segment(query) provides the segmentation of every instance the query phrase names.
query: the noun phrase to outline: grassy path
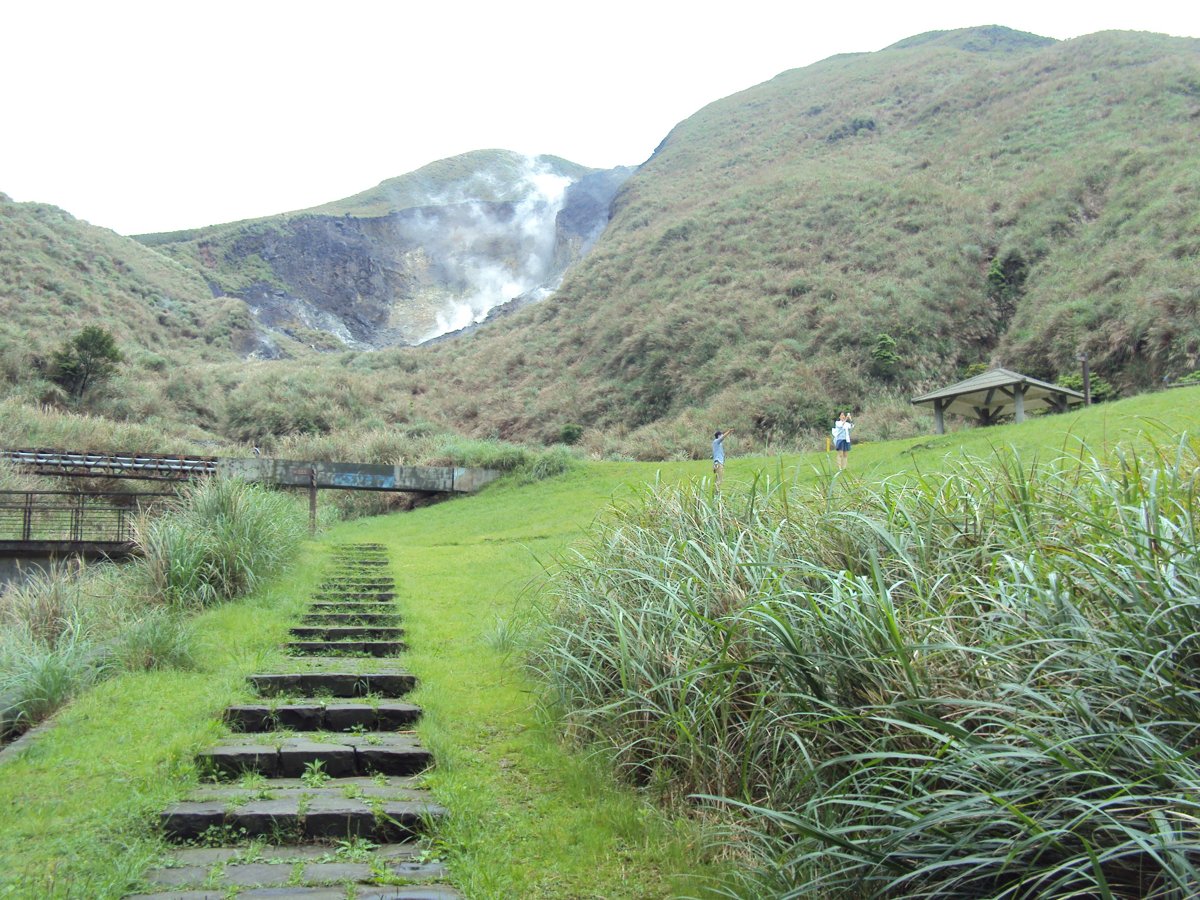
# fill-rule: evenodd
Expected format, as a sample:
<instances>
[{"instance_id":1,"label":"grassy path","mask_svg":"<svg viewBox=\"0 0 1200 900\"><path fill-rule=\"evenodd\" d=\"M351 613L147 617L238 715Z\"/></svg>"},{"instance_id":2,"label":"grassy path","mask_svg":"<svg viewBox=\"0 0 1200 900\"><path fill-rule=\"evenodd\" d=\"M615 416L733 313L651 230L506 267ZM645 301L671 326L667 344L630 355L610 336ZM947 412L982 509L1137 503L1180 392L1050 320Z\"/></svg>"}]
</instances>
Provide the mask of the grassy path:
<instances>
[{"instance_id":1,"label":"grassy path","mask_svg":"<svg viewBox=\"0 0 1200 900\"><path fill-rule=\"evenodd\" d=\"M601 761L564 749L538 722L531 685L513 649L516 613L542 580L543 566L569 545L608 504L656 477L674 481L708 475L706 462L660 464L592 463L573 474L531 486L497 484L477 496L397 515L342 524L313 542L287 577L247 600L201 614L195 626L203 663L197 671L144 673L112 679L77 699L25 752L0 757L0 897L120 897L162 850L153 827L158 810L184 794L195 777L190 758L222 733L217 717L225 705L248 698L243 677L273 655L319 577L330 543L374 540L388 545L413 648L407 662L423 681L417 700L427 711L421 734L441 760L429 784L454 817L434 849L448 861L461 888L471 897L660 897L699 890L700 869L698 828L648 808L636 794L612 784ZM1095 451L1147 434L1200 429L1200 389L1181 389L1014 426L855 447L849 477L869 479L936 469L962 453L987 455L991 446L1013 443L1024 456L1075 453L1083 440ZM833 465L825 454L779 459L740 459L731 437L727 492L763 472L808 480Z\"/></svg>"}]
</instances>

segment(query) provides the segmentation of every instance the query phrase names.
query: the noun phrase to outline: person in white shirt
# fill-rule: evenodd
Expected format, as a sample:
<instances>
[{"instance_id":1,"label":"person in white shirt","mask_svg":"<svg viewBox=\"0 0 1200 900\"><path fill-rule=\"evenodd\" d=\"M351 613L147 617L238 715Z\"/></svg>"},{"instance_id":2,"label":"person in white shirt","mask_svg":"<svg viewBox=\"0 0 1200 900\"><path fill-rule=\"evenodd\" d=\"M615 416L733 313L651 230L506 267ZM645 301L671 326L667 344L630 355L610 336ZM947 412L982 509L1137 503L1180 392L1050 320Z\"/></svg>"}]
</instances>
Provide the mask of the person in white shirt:
<instances>
[{"instance_id":1,"label":"person in white shirt","mask_svg":"<svg viewBox=\"0 0 1200 900\"><path fill-rule=\"evenodd\" d=\"M837 462L839 470L847 469L848 457L851 447L850 433L853 426L852 418L848 412L842 412L833 426L832 435L834 442L834 448L837 452Z\"/></svg>"},{"instance_id":2,"label":"person in white shirt","mask_svg":"<svg viewBox=\"0 0 1200 900\"><path fill-rule=\"evenodd\" d=\"M719 430L714 433L713 448L713 460L714 482L718 489L722 483L725 458L724 446L723 442L726 435L731 432L731 429L723 432Z\"/></svg>"}]
</instances>

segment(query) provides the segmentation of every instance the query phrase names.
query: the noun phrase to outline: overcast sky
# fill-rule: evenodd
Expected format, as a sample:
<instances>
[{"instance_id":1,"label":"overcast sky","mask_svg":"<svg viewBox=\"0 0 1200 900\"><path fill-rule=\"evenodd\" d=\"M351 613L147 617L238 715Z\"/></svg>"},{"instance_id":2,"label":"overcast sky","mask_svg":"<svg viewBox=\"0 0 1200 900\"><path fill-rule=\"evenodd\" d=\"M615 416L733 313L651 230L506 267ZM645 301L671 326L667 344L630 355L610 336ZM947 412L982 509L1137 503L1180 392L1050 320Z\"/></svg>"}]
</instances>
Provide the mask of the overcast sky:
<instances>
[{"instance_id":1,"label":"overcast sky","mask_svg":"<svg viewBox=\"0 0 1200 900\"><path fill-rule=\"evenodd\" d=\"M932 30L998 24L1061 39L1113 28L1200 37L1200 4L1192 0L1101 0L1086 4L1056 0L865 2L738 2L722 3L604 0L592 4L530 0L442 3L289 0L13 1L0 4L0 190L16 200L50 202L85 220L128 234L191 227L299 209L348 196L438 159L486 147L556 155L593 167L641 163L674 125L708 103L836 53L875 51L906 37Z\"/></svg>"}]
</instances>

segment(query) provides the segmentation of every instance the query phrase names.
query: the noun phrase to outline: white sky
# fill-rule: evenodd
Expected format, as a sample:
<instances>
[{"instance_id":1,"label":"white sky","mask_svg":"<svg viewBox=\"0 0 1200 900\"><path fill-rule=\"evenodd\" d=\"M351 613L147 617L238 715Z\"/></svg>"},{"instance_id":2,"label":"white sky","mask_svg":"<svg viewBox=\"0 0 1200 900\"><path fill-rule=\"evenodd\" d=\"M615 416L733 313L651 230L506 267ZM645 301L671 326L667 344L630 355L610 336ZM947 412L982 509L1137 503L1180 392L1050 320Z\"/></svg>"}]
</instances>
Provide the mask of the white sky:
<instances>
[{"instance_id":1,"label":"white sky","mask_svg":"<svg viewBox=\"0 0 1200 900\"><path fill-rule=\"evenodd\" d=\"M1098 0L1094 2L937 0L844 3L747 0L712 5L662 0L403 2L372 0L87 0L0 0L0 190L17 200L53 203L80 218L127 234L192 227L298 209L342 198L446 156L488 147L553 154L596 168L641 163L674 125L708 103L836 53L872 51L925 31L997 24L1062 39L1114 28L1200 37L1200 4L1192 0Z\"/></svg>"}]
</instances>

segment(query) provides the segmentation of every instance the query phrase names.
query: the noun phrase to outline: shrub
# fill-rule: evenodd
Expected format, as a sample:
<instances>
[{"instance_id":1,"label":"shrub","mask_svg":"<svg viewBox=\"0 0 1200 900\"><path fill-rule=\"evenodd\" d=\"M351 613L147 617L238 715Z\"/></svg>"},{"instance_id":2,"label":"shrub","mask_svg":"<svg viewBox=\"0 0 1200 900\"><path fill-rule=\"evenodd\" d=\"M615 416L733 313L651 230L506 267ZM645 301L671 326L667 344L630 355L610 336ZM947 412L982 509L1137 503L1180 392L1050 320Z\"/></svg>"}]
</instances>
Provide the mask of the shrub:
<instances>
[{"instance_id":1,"label":"shrub","mask_svg":"<svg viewBox=\"0 0 1200 900\"><path fill-rule=\"evenodd\" d=\"M565 474L577 468L579 462L577 456L565 446L559 446L535 453L520 469L520 482L525 483L530 483Z\"/></svg>"},{"instance_id":2,"label":"shrub","mask_svg":"<svg viewBox=\"0 0 1200 900\"><path fill-rule=\"evenodd\" d=\"M1119 394L1118 390L1105 379L1093 374L1089 374L1089 388L1091 403L1100 403L1117 399ZM1058 385L1080 392L1084 391L1082 373L1072 372L1060 376L1055 380Z\"/></svg>"},{"instance_id":3,"label":"shrub","mask_svg":"<svg viewBox=\"0 0 1200 900\"><path fill-rule=\"evenodd\" d=\"M861 132L874 132L877 124L873 118L865 118L857 117L837 128L826 137L827 143L835 143L844 139L856 136Z\"/></svg>"},{"instance_id":4,"label":"shrub","mask_svg":"<svg viewBox=\"0 0 1200 900\"><path fill-rule=\"evenodd\" d=\"M52 645L33 643L19 649L9 648L0 658L0 701L6 700L7 709L0 709L0 732L12 727L21 728L27 727L47 717L103 675L107 661L99 649L79 635Z\"/></svg>"},{"instance_id":5,"label":"shrub","mask_svg":"<svg viewBox=\"0 0 1200 900\"><path fill-rule=\"evenodd\" d=\"M897 345L896 341L890 334L880 333L877 337L876 341L870 352L871 360L871 373L880 379L890 379L895 373L902 359L896 349Z\"/></svg>"},{"instance_id":6,"label":"shrub","mask_svg":"<svg viewBox=\"0 0 1200 900\"><path fill-rule=\"evenodd\" d=\"M573 445L579 442L582 437L584 430L582 425L571 423L567 423L560 426L558 438L560 443L568 445Z\"/></svg>"},{"instance_id":7,"label":"shrub","mask_svg":"<svg viewBox=\"0 0 1200 900\"><path fill-rule=\"evenodd\" d=\"M1200 384L1200 370L1196 370L1181 377L1174 382L1174 385L1179 386L1197 385Z\"/></svg>"},{"instance_id":8,"label":"shrub","mask_svg":"<svg viewBox=\"0 0 1200 900\"><path fill-rule=\"evenodd\" d=\"M171 610L152 607L126 626L112 650L112 659L119 668L129 671L152 670L171 668L183 669L194 667L195 661L191 630L187 622Z\"/></svg>"}]
</instances>

